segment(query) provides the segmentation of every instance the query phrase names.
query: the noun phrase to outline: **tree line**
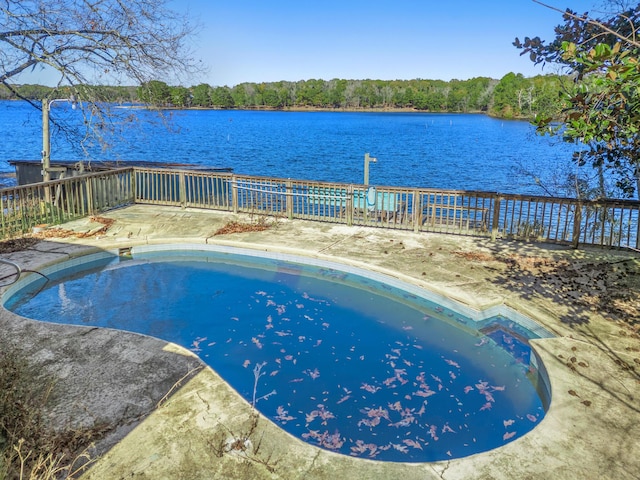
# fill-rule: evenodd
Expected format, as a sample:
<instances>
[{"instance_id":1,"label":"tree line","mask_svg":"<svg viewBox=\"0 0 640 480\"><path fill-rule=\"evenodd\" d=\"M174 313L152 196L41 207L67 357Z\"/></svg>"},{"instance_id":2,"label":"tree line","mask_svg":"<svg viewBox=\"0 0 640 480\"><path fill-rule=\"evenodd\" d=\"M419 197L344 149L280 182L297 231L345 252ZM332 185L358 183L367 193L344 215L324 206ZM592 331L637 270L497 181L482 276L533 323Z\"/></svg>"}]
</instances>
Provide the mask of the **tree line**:
<instances>
[{"instance_id":1,"label":"tree line","mask_svg":"<svg viewBox=\"0 0 640 480\"><path fill-rule=\"evenodd\" d=\"M537 115L554 116L562 107L560 92L568 78L555 75L543 75L527 78L520 74L510 73L499 80L483 77L450 81L417 79L411 80L346 80L342 79L322 80L315 79L292 82L286 81L266 83L242 83L233 87L223 86L213 86L203 83L190 87L169 85L161 80L152 80L137 86L83 86L91 90L91 97L108 102L133 103L139 102L165 108L272 109L327 109L362 110L383 109L387 110L406 109L429 112L484 112L503 118L533 118ZM36 100L49 97L56 93L51 88L39 85L13 85L13 91L0 87L0 99L26 98Z\"/></svg>"}]
</instances>

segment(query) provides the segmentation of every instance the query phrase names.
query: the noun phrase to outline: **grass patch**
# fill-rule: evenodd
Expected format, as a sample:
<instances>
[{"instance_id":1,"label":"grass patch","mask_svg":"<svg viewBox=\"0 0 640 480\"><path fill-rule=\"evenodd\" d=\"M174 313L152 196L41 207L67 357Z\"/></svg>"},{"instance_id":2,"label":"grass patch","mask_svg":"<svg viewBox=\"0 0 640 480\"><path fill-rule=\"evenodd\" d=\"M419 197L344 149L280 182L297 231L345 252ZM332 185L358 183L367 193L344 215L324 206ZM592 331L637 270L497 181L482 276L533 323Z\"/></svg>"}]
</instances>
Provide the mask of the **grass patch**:
<instances>
[{"instance_id":1,"label":"grass patch","mask_svg":"<svg viewBox=\"0 0 640 480\"><path fill-rule=\"evenodd\" d=\"M88 451L92 441L104 432L104 428L95 427L79 430L55 431L46 424L45 413L57 380L46 374L28 361L28 357L15 346L0 344L0 424L0 480L50 480L72 477L82 471L90 462Z\"/></svg>"}]
</instances>

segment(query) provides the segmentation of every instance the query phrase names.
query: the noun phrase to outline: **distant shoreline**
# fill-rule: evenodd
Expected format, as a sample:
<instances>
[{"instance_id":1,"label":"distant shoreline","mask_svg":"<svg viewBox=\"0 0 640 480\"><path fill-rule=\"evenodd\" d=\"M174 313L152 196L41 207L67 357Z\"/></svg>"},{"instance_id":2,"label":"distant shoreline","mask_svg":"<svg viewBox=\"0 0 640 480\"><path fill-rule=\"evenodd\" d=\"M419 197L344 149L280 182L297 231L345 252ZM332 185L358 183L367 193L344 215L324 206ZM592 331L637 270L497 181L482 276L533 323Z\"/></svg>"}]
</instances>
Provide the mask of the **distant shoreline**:
<instances>
[{"instance_id":1,"label":"distant shoreline","mask_svg":"<svg viewBox=\"0 0 640 480\"><path fill-rule=\"evenodd\" d=\"M221 107L179 107L167 106L161 107L140 105L129 107L154 110L168 110L187 111L192 110L238 111L258 111L281 112L325 112L348 113L404 113L461 115L465 114L474 115L485 115L491 118L507 120L529 121L530 117L516 117L510 118L500 117L486 111L459 111L455 112L447 111L439 111L423 110L412 108L397 108L391 107L369 108L338 107L334 108L320 107L302 107L298 106L281 108L267 107L219 108Z\"/></svg>"},{"instance_id":2,"label":"distant shoreline","mask_svg":"<svg viewBox=\"0 0 640 480\"><path fill-rule=\"evenodd\" d=\"M252 111L250 110L261 111L303 112L360 112L364 113L377 112L391 113L395 112L402 113L427 113L458 114L487 114L487 112L479 111L456 112L438 111L422 110L414 108L407 108L385 107L371 108L337 107L333 108L325 107L311 107L296 106L277 108L265 106L259 107L228 108L214 107L148 107L153 108L177 110L226 110L230 111L239 110Z\"/></svg>"},{"instance_id":3,"label":"distant shoreline","mask_svg":"<svg viewBox=\"0 0 640 480\"><path fill-rule=\"evenodd\" d=\"M290 112L294 113L313 112L357 113L408 113L423 114L446 115L485 115L490 118L501 120L530 122L532 119L526 116L508 117L501 117L487 111L471 111L461 112L420 110L413 108L395 108L391 107L385 108L346 108L341 107L337 108L315 107L288 107L284 108L262 107L227 108L211 107L149 107L141 106L137 108L144 108L162 110L181 110L186 111L193 110L235 111L255 111L278 112Z\"/></svg>"},{"instance_id":4,"label":"distant shoreline","mask_svg":"<svg viewBox=\"0 0 640 480\"><path fill-rule=\"evenodd\" d=\"M393 107L364 107L360 108L348 107L342 107L328 108L330 107L296 106L278 108L266 106L260 106L236 108L208 107L192 106L193 107L156 106L140 103L119 104L116 108L131 109L162 110L189 111L206 110L225 111L258 111L281 112L317 112L372 113L405 113L428 114L442 114L457 115L462 114L485 115L491 118L506 120L530 121L530 117L522 116L508 118L498 116L488 111L473 110L471 111L443 111L423 110L410 107L399 108ZM2 99L0 101L19 102L26 101L21 99Z\"/></svg>"}]
</instances>

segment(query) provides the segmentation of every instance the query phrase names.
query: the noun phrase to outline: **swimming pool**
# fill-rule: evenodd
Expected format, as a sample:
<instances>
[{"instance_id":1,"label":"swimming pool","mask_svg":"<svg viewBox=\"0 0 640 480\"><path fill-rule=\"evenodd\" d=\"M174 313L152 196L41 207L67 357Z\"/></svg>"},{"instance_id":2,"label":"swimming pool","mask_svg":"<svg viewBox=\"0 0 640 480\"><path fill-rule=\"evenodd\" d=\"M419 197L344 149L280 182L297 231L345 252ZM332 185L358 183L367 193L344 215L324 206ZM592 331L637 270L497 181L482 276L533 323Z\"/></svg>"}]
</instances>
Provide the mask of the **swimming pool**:
<instances>
[{"instance_id":1,"label":"swimming pool","mask_svg":"<svg viewBox=\"0 0 640 480\"><path fill-rule=\"evenodd\" d=\"M48 267L39 275L26 276L4 294L4 306L15 313L39 320L122 329L149 335L180 344L194 351L259 411L292 434L312 444L347 455L390 461L422 462L461 457L496 448L527 433L543 419L549 398L541 365L528 344L528 339L549 336L541 327L516 313L498 308L479 313L388 276L313 259L221 247L170 245L134 248L131 252L103 252Z\"/></svg>"}]
</instances>

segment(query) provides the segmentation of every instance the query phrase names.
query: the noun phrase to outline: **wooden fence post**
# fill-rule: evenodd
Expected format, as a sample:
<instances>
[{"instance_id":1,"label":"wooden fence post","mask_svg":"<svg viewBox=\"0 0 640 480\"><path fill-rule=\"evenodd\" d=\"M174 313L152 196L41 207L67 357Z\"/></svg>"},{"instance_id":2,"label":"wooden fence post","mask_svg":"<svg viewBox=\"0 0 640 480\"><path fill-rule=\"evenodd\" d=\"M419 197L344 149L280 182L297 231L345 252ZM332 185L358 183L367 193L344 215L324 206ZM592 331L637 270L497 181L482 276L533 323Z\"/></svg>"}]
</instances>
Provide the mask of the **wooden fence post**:
<instances>
[{"instance_id":1,"label":"wooden fence post","mask_svg":"<svg viewBox=\"0 0 640 480\"><path fill-rule=\"evenodd\" d=\"M137 197L136 173L136 169L132 168L129 172L130 178L129 184L131 189L130 194L130 201L134 204L136 203Z\"/></svg>"},{"instance_id":2,"label":"wooden fence post","mask_svg":"<svg viewBox=\"0 0 640 480\"><path fill-rule=\"evenodd\" d=\"M573 225L572 244L572 248L577 249L579 246L581 228L582 216L582 202L577 202L575 205L576 210L574 216ZM604 230L604 224L603 227Z\"/></svg>"},{"instance_id":3,"label":"wooden fence post","mask_svg":"<svg viewBox=\"0 0 640 480\"><path fill-rule=\"evenodd\" d=\"M95 177L88 177L85 182L87 195L86 203L87 201L87 209L90 215L94 215L95 213L94 199L93 186L93 182Z\"/></svg>"},{"instance_id":4,"label":"wooden fence post","mask_svg":"<svg viewBox=\"0 0 640 480\"><path fill-rule=\"evenodd\" d=\"M496 196L494 200L494 205L492 222L491 231L491 241L495 241L497 238L499 228L499 224L501 207L501 196Z\"/></svg>"},{"instance_id":5,"label":"wooden fence post","mask_svg":"<svg viewBox=\"0 0 640 480\"><path fill-rule=\"evenodd\" d=\"M180 204L182 209L186 208L187 195L186 188L186 179L185 172L180 172L179 175L179 187L180 191L179 194L179 198Z\"/></svg>"},{"instance_id":6,"label":"wooden fence post","mask_svg":"<svg viewBox=\"0 0 640 480\"><path fill-rule=\"evenodd\" d=\"M289 220L293 220L293 205L294 201L293 198L292 183L290 179L288 179L285 184L285 195L286 209L287 215Z\"/></svg>"},{"instance_id":7,"label":"wooden fence post","mask_svg":"<svg viewBox=\"0 0 640 480\"><path fill-rule=\"evenodd\" d=\"M346 208L346 219L348 227L353 225L353 212L354 208L353 203L354 192L354 188L351 183L347 188L347 196L345 204Z\"/></svg>"},{"instance_id":8,"label":"wooden fence post","mask_svg":"<svg viewBox=\"0 0 640 480\"><path fill-rule=\"evenodd\" d=\"M415 233L418 233L420 228L422 217L422 209L420 199L420 195L418 191L414 190L412 194L412 200L411 204L412 210L412 215L413 229Z\"/></svg>"},{"instance_id":9,"label":"wooden fence post","mask_svg":"<svg viewBox=\"0 0 640 480\"><path fill-rule=\"evenodd\" d=\"M237 179L235 175L231 175L232 191L232 208L233 212L237 214L239 209L238 198L238 192Z\"/></svg>"}]
</instances>

